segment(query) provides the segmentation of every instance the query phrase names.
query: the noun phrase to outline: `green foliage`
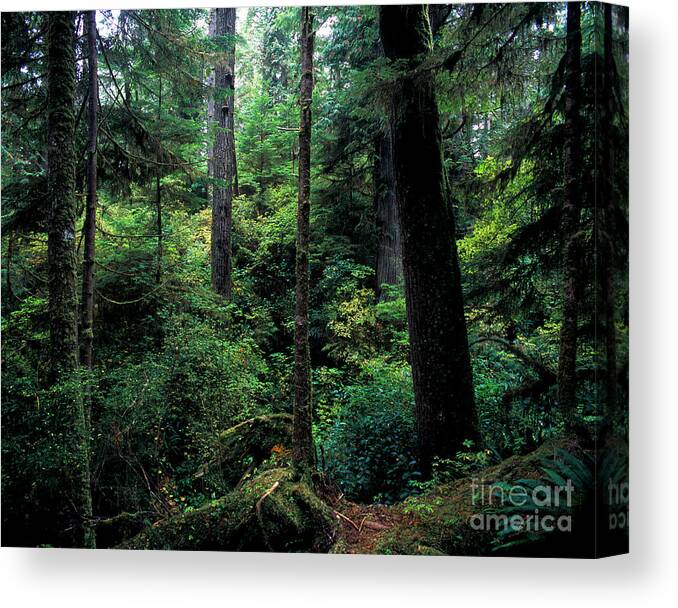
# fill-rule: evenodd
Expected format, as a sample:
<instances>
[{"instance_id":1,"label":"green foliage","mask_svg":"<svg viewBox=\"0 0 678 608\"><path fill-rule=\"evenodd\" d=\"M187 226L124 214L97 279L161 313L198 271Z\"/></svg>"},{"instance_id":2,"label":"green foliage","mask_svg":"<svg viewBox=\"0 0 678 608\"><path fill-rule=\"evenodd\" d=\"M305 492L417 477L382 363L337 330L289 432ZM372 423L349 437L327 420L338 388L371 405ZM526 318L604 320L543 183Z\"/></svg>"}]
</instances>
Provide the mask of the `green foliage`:
<instances>
[{"instance_id":1,"label":"green foliage","mask_svg":"<svg viewBox=\"0 0 678 608\"><path fill-rule=\"evenodd\" d=\"M216 60L215 46L206 33L206 9L99 11L99 112L94 368L48 387L47 178L45 162L47 98L45 17L38 12L2 13L2 450L3 540L8 544L59 544L52 524L62 471L73 459L59 413L82 388L90 414L92 488L95 517L134 514L129 523L100 528L99 546L112 546L139 531L144 519L195 523L204 513L217 512L235 478L252 464L266 483L246 484L264 493L277 478L267 470L285 463L287 445L243 455L231 477L198 473L220 460L224 431L248 419L292 411L295 260L298 155L299 7L254 7L238 10L235 130L239 193L233 200L233 300L224 303L210 287L211 214L206 150L214 131L205 125L210 65ZM525 4L488 9L486 5L456 5L434 39L434 49L425 67L434 75L451 203L454 209L481 440L448 459L434 462L431 479L422 480L415 461L416 431L404 285L383 285L384 301L377 302L375 272L379 232L375 217L377 139L387 125L389 87L404 66L390 65L382 56L376 6L318 7L313 125L310 270L311 288L310 334L313 369L314 432L320 469L352 500L393 503L410 496L403 513L428 525L423 543L386 539L384 552L471 550L472 538L463 535L452 486L506 457L525 454L564 431L555 382L561 321L560 218L562 187L564 14L560 3ZM580 418L588 428L603 433L599 386L593 373L605 357L596 338L603 332L590 304L601 299L589 280L581 299L578 358ZM583 6L585 164L596 167L594 94L600 84L599 12L593 3ZM625 184L627 40L621 12L615 17L616 103L611 121L616 183ZM621 272L614 282L620 399L626 397L624 370L628 360L628 286ZM565 458L542 464L545 483L586 475L580 465ZM85 191L86 116L83 111L75 132L77 193ZM618 204L616 256L623 259L628 192L622 186L613 193ZM582 218L593 214L594 171L582 176ZM280 475L298 505L317 505L315 498ZM625 477L621 463L604 461L600 469L617 482ZM75 110L85 105L86 72L79 68ZM305 530L295 506L280 531ZM607 417L614 430L628 428L626 413ZM78 194L76 237L79 243L84 197ZM75 56L86 56L86 40L79 31ZM257 499L248 494L246 515L252 523ZM171 538L179 546L196 547L196 538ZM583 230L587 247L600 236ZM523 540L508 532L498 544ZM241 495L225 501L239 508Z\"/></svg>"},{"instance_id":2,"label":"green foliage","mask_svg":"<svg viewBox=\"0 0 678 608\"><path fill-rule=\"evenodd\" d=\"M457 452L454 459L447 459L435 458L432 464L432 470L430 478L423 481L417 480L410 481L411 494L418 494L432 492L437 486L446 485L463 478L469 477L495 463L499 460L497 453L488 448L479 449L472 440L465 440L464 445L464 450ZM410 498L407 505L412 509L421 502ZM424 500L422 504L427 504Z\"/></svg>"},{"instance_id":3,"label":"green foliage","mask_svg":"<svg viewBox=\"0 0 678 608\"><path fill-rule=\"evenodd\" d=\"M514 353L492 345L474 348L474 356L472 360L476 401L483 439L486 446L504 456L512 454L523 454L531 451L558 432L561 427L557 405L554 385L541 390L538 374ZM545 357L552 345L547 342L553 335L548 335L517 341L515 347L528 352L536 352ZM534 390L521 391L521 387L538 387Z\"/></svg>"},{"instance_id":4,"label":"green foliage","mask_svg":"<svg viewBox=\"0 0 678 608\"><path fill-rule=\"evenodd\" d=\"M405 302L398 286L389 286L386 291L394 297L376 304L373 289L362 287L365 279L373 274L372 270L361 265L355 265L341 260L325 269L319 288L330 296L325 311L329 333L324 349L333 360L353 364L358 370L362 363L380 355L394 361L402 361L406 358L409 342L406 324Z\"/></svg>"},{"instance_id":5,"label":"green foliage","mask_svg":"<svg viewBox=\"0 0 678 608\"><path fill-rule=\"evenodd\" d=\"M132 496L119 496L117 500L139 500L134 492L144 493L143 483L145 475L151 476L162 489L174 484L178 494L192 485L192 476L202 464L214 456L220 432L250 417L272 411L274 388L268 379L268 367L253 339L243 336L233 339L225 337L218 323L198 320L186 314L168 314L163 321L164 342L158 352L130 358L103 372L93 399L93 408L102 414L96 417L93 430L101 466L110 472L129 466L138 476ZM101 480L115 488L115 479Z\"/></svg>"},{"instance_id":6,"label":"green foliage","mask_svg":"<svg viewBox=\"0 0 678 608\"><path fill-rule=\"evenodd\" d=\"M399 500L408 494L408 483L419 476L415 458L415 441L414 400L409 369L401 364L390 364L377 360L366 363L355 384L348 385L336 393L336 401L329 412L322 412L321 420L327 429L319 438L325 470L332 479L337 482L348 497L362 501L391 502Z\"/></svg>"},{"instance_id":7,"label":"green foliage","mask_svg":"<svg viewBox=\"0 0 678 608\"><path fill-rule=\"evenodd\" d=\"M244 169L239 175L240 186L243 190L254 194L258 209L262 211L268 209L267 192L269 188L283 184L292 185L294 176L290 158L296 142L293 126L298 122L298 110L291 101L286 105L276 104L265 89L261 79L257 79L241 89L245 98L240 102L241 111L242 128L239 132L238 145L239 163Z\"/></svg>"}]
</instances>

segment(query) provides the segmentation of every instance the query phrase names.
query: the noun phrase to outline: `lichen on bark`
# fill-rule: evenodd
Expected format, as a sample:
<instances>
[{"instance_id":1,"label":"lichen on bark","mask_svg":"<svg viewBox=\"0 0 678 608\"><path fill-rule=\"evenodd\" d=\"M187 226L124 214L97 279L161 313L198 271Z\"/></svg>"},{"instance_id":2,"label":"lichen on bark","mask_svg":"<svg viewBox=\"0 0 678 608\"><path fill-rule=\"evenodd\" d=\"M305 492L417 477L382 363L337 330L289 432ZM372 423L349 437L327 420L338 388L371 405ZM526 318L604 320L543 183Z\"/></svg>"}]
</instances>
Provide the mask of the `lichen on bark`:
<instances>
[{"instance_id":1,"label":"lichen on bark","mask_svg":"<svg viewBox=\"0 0 678 608\"><path fill-rule=\"evenodd\" d=\"M75 229L76 204L75 195L74 111L75 87L74 14L69 12L48 13L49 38L48 55L48 195L50 203L48 245L48 270L50 325L50 379L58 391L50 415L51 432L63 438L64 466L61 472L62 503L57 512L65 532L63 542L67 546L93 547L95 542L93 529L88 523L92 514L89 465L88 440L82 393L78 379L79 355L77 323L78 311Z\"/></svg>"}]
</instances>

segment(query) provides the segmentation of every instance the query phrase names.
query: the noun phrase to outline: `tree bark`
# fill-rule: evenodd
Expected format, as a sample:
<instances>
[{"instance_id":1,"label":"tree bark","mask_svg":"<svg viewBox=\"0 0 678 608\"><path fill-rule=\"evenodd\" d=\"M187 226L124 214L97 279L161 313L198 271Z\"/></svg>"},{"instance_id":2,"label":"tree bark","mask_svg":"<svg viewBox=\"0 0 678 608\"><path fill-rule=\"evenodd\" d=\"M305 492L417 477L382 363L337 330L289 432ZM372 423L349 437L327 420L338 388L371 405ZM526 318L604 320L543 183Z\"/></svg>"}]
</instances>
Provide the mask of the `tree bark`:
<instances>
[{"instance_id":1,"label":"tree bark","mask_svg":"<svg viewBox=\"0 0 678 608\"><path fill-rule=\"evenodd\" d=\"M97 199L97 143L98 121L98 70L96 36L96 11L87 11L85 16L88 44L88 73L89 83L88 116L87 185L86 208L84 226L84 256L83 263L81 329L81 365L91 371L93 360L93 329L94 307L95 264L96 215Z\"/></svg>"},{"instance_id":2,"label":"tree bark","mask_svg":"<svg viewBox=\"0 0 678 608\"><path fill-rule=\"evenodd\" d=\"M235 58L236 50L235 46L236 26L236 8L227 9L229 12L227 18L227 29L231 42L229 42L229 50L227 55L228 67L230 78L230 91L227 100L228 107L227 144L227 164L230 178L232 182L232 196L239 196L239 188L235 140Z\"/></svg>"},{"instance_id":3,"label":"tree bark","mask_svg":"<svg viewBox=\"0 0 678 608\"><path fill-rule=\"evenodd\" d=\"M563 242L562 249L562 322L560 334L558 373L558 389L559 403L568 426L576 426L577 410L577 380L576 373L578 309L578 236L581 211L579 186L582 158L580 109L581 87L581 8L579 2L568 2L567 7L567 25L565 95L565 120L564 127L565 135L563 172L564 184L564 196L562 208L561 230Z\"/></svg>"},{"instance_id":4,"label":"tree bark","mask_svg":"<svg viewBox=\"0 0 678 608\"><path fill-rule=\"evenodd\" d=\"M66 543L72 546L94 547L94 532L87 522L91 518L92 510L88 456L88 442L82 396L77 381L73 389L73 378L79 367L79 354L77 329L78 307L76 272L75 221L76 216L74 135L75 117L74 109L75 87L74 14L69 12L50 12L48 16L48 115L47 119L48 141L48 194L50 205L48 243L49 310L50 322L50 369L52 382L61 383L51 413L52 432L62 439L65 453L60 488L64 501L57 517L63 519Z\"/></svg>"},{"instance_id":5,"label":"tree bark","mask_svg":"<svg viewBox=\"0 0 678 608\"><path fill-rule=\"evenodd\" d=\"M215 79L214 68L210 68L207 79L207 85L209 93L208 98L208 110L207 114L208 134L207 154L208 160L208 184L207 188L208 196L208 200L213 201L213 187L212 180L214 175L213 170L213 164L215 129L216 120L214 86ZM215 35L216 17L216 9L212 8L209 14L208 33L209 39L214 39Z\"/></svg>"},{"instance_id":6,"label":"tree bark","mask_svg":"<svg viewBox=\"0 0 678 608\"><path fill-rule=\"evenodd\" d=\"M293 418L293 457L296 465L302 469L309 470L313 468L315 460L312 431L311 370L309 340L309 264L311 147L314 37L313 27L314 15L310 7L301 7L301 75L300 94L299 173L296 247L295 359L294 377L295 389L295 396Z\"/></svg>"},{"instance_id":7,"label":"tree bark","mask_svg":"<svg viewBox=\"0 0 678 608\"><path fill-rule=\"evenodd\" d=\"M376 152L375 158L374 179L376 223L378 237L376 271L377 295L379 301L384 301L387 297L381 285L398 285L403 279L402 262L402 250L400 230L397 211L396 188L390 132L385 133L380 133L375 144Z\"/></svg>"},{"instance_id":8,"label":"tree bark","mask_svg":"<svg viewBox=\"0 0 678 608\"><path fill-rule=\"evenodd\" d=\"M156 194L155 199L157 246L156 255L156 268L155 281L157 285L161 282L162 274L163 244L162 200L160 167L156 167L156 182L155 186ZM162 76L160 76L159 84L157 116L159 121L161 120L162 110L162 99L163 87Z\"/></svg>"},{"instance_id":9,"label":"tree bark","mask_svg":"<svg viewBox=\"0 0 678 608\"><path fill-rule=\"evenodd\" d=\"M408 71L397 78L392 91L390 119L402 246L411 361L415 398L420 466L427 473L434 457L454 457L466 439L478 440L479 436L473 389L459 265L456 246L454 217L447 195L447 186L442 155L442 142L433 79L428 71L415 76L412 71L430 51L432 45L427 6L385 6L380 8L380 31L383 46L387 59L404 63Z\"/></svg>"},{"instance_id":10,"label":"tree bark","mask_svg":"<svg viewBox=\"0 0 678 608\"><path fill-rule=\"evenodd\" d=\"M220 53L215 66L214 77L214 111L216 124L212 158L213 185L212 192L212 233L211 254L212 286L215 292L227 299L231 299L231 246L232 200L234 192L235 165L234 114L234 88L235 32L236 12L234 8L216 8L214 12L214 36Z\"/></svg>"},{"instance_id":11,"label":"tree bark","mask_svg":"<svg viewBox=\"0 0 678 608\"><path fill-rule=\"evenodd\" d=\"M161 183L161 178L158 170L156 173L156 195L155 200L156 222L157 245L156 258L156 268L155 281L157 285L161 282L162 274L163 244L162 198Z\"/></svg>"}]
</instances>

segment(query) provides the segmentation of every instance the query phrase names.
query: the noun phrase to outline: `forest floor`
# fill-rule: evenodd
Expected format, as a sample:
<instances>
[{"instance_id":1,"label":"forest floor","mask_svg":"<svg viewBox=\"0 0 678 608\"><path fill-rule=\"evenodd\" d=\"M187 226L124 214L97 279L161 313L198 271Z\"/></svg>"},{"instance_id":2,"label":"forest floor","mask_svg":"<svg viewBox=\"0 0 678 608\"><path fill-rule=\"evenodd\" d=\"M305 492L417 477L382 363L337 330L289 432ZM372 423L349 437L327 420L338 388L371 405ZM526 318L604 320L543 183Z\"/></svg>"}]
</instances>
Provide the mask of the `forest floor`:
<instances>
[{"instance_id":1,"label":"forest floor","mask_svg":"<svg viewBox=\"0 0 678 608\"><path fill-rule=\"evenodd\" d=\"M336 544L341 547L341 552L351 554L368 554L375 553L375 549L382 536L395 527L401 524L407 517L391 506L379 504L359 504L346 500L341 494L332 506L336 518L339 524L338 536Z\"/></svg>"},{"instance_id":2,"label":"forest floor","mask_svg":"<svg viewBox=\"0 0 678 608\"><path fill-rule=\"evenodd\" d=\"M482 483L501 482L512 484L524 479L543 480L545 462L560 462L559 454L566 453L577 459L583 458L586 451L573 439L557 439L549 442L529 454L512 456L495 465L480 470L469 476L438 485L429 492L392 505L355 503L345 498L338 490L323 493L322 498L330 507L338 524L336 537L331 553L366 554L475 555L487 554L495 550L495 536L475 529L468 524L473 515L486 507L478 506L474 483L481 479Z\"/></svg>"}]
</instances>

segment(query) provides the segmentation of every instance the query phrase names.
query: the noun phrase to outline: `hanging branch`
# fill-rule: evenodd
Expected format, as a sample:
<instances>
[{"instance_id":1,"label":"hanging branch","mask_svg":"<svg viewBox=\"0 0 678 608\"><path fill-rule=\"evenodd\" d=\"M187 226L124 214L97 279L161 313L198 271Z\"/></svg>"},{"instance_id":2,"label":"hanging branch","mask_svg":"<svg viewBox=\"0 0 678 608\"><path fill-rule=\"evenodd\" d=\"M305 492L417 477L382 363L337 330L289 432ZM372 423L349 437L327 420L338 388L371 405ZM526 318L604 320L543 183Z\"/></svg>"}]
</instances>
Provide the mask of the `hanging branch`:
<instances>
[{"instance_id":1,"label":"hanging branch","mask_svg":"<svg viewBox=\"0 0 678 608\"><path fill-rule=\"evenodd\" d=\"M2 86L1 89L3 91L12 90L12 89L21 87L25 85L30 84L38 80L46 78L47 74L43 73L35 76L29 79L15 83L7 85Z\"/></svg>"},{"instance_id":2,"label":"hanging branch","mask_svg":"<svg viewBox=\"0 0 678 608\"><path fill-rule=\"evenodd\" d=\"M162 155L172 159L172 163L165 163L143 159L148 164L153 164L157 166L168 166L174 168L182 168L186 173L189 178L193 179L194 175L185 167L204 163L204 161L199 161L191 162L180 159L171 151L166 149L162 144L145 125L141 119L130 106L118 83L110 63L103 43L100 36L97 31L97 37L104 61L113 84L118 93L116 97L121 99L124 108L137 126L148 138ZM112 141L116 146L124 152L126 156L131 157L135 156L125 150L117 143L106 129L102 125L101 129ZM110 99L111 97L106 88L104 87Z\"/></svg>"},{"instance_id":3,"label":"hanging branch","mask_svg":"<svg viewBox=\"0 0 678 608\"><path fill-rule=\"evenodd\" d=\"M193 174L186 168L205 163L202 160L198 161L163 162L135 154L129 151L116 141L114 137L107 128L101 125L100 130L113 145L125 156L129 159L137 161L141 164L150 165L161 167L179 168L183 169L190 178L193 178Z\"/></svg>"},{"instance_id":4,"label":"hanging branch","mask_svg":"<svg viewBox=\"0 0 678 608\"><path fill-rule=\"evenodd\" d=\"M556 375L547 366L537 359L527 354L523 349L503 338L496 336L486 336L477 338L469 342L469 347L475 346L486 343L493 343L498 345L503 349L511 353L527 366L535 370L541 376Z\"/></svg>"},{"instance_id":5,"label":"hanging branch","mask_svg":"<svg viewBox=\"0 0 678 608\"><path fill-rule=\"evenodd\" d=\"M158 291L168 283L166 281L160 284L159 284L141 297L132 300L124 301L118 301L108 297L103 294L97 289L96 291L97 295L107 302L116 305L129 305L137 303L145 300Z\"/></svg>"}]
</instances>

